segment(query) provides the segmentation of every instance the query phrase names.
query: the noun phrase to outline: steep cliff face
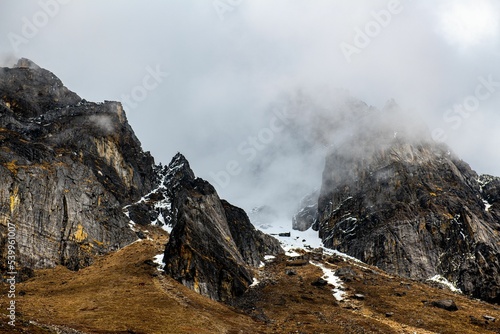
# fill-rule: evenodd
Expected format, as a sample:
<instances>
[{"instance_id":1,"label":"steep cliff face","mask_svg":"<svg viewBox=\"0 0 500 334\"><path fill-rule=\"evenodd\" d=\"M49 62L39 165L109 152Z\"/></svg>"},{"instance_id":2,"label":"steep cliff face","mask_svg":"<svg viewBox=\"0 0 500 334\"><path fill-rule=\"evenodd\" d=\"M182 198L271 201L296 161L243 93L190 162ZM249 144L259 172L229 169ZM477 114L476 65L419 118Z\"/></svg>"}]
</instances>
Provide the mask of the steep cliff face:
<instances>
[{"instance_id":1,"label":"steep cliff face","mask_svg":"<svg viewBox=\"0 0 500 334\"><path fill-rule=\"evenodd\" d=\"M370 264L375 265L389 272L416 279L426 280L438 274L452 282L465 293L492 302L500 302L500 227L497 210L499 197L498 179L491 177L479 177L467 164L456 157L445 147L432 142L398 135L379 132L367 132L341 147L335 147L327 158L318 208L318 221L320 234L326 246L337 249Z\"/></svg>"},{"instance_id":2,"label":"steep cliff face","mask_svg":"<svg viewBox=\"0 0 500 334\"><path fill-rule=\"evenodd\" d=\"M165 272L193 290L214 300L227 301L244 293L253 280L253 275L250 267L256 267L263 261L266 254L274 255L283 252L277 240L258 231L253 227L244 211L219 198L214 188L207 182L195 176L184 157L179 153L165 169L163 185L166 193L164 196L169 204L164 206L169 212L164 219L174 226L164 253Z\"/></svg>"},{"instance_id":3,"label":"steep cliff face","mask_svg":"<svg viewBox=\"0 0 500 334\"><path fill-rule=\"evenodd\" d=\"M19 266L34 268L50 267L61 264L75 270L91 263L93 255L107 252L132 242L137 237L128 226L128 218L122 213L122 207L150 191L154 182L153 159L148 153L144 153L127 120L120 104L115 102L93 103L81 99L74 93L70 91L50 72L40 68L28 60L22 59L15 68L0 68L0 231L1 235L0 256L5 259L6 246L4 247L8 222L16 228L17 258Z\"/></svg>"}]
</instances>

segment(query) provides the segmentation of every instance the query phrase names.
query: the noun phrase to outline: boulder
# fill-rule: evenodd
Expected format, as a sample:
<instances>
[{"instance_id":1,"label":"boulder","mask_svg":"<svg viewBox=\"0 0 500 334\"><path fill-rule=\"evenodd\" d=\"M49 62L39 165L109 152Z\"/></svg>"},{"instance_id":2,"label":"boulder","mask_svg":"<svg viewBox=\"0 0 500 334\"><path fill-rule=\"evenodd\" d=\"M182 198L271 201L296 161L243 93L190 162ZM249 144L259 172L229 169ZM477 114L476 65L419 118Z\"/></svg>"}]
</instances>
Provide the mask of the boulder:
<instances>
[{"instance_id":1,"label":"boulder","mask_svg":"<svg viewBox=\"0 0 500 334\"><path fill-rule=\"evenodd\" d=\"M442 300L432 301L431 304L434 307L440 308L449 311L457 311L458 309L458 308L454 301L450 299L445 299L447 300Z\"/></svg>"}]
</instances>

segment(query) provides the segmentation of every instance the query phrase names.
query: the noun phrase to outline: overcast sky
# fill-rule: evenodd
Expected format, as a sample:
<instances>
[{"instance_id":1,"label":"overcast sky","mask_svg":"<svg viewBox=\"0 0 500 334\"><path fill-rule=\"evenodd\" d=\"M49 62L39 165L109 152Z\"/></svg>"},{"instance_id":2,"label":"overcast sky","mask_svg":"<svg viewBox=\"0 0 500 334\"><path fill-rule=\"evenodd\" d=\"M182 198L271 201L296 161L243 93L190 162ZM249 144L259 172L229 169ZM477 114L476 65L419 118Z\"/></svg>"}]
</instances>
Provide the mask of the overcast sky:
<instances>
[{"instance_id":1,"label":"overcast sky","mask_svg":"<svg viewBox=\"0 0 500 334\"><path fill-rule=\"evenodd\" d=\"M222 196L248 209L259 190L249 187L243 176L251 153L243 154L238 148L271 126L270 105L283 95L302 87L311 91L338 88L346 89L353 96L381 109L387 100L394 98L403 108L421 116L438 139L443 139L478 172L500 175L500 116L498 111L500 104L500 8L497 0L421 0L417 1L357 0L306 1L290 0L158 0L154 1L50 0L30 1L0 0L0 65L12 65L18 57L27 57L57 75L67 87L89 101L115 100L124 102L129 121L146 150L150 150L158 162L167 163L178 150L187 156L196 174L215 184ZM222 171L235 174L228 182L216 181L213 176ZM264 146L255 155L265 154Z\"/></svg>"}]
</instances>

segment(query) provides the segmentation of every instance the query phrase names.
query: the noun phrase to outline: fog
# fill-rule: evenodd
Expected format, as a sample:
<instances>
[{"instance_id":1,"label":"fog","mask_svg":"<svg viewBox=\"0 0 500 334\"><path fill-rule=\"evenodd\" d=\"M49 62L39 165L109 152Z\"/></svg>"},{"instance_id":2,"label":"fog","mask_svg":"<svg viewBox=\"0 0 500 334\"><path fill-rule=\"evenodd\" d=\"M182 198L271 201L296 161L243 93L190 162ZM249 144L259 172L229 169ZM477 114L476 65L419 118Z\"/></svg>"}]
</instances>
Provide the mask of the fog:
<instances>
[{"instance_id":1,"label":"fog","mask_svg":"<svg viewBox=\"0 0 500 334\"><path fill-rule=\"evenodd\" d=\"M500 143L500 120L497 111L500 104L499 25L500 7L496 1L449 0L397 1L360 0L352 1L217 0L213 1L144 1L48 0L32 1L2 0L0 7L0 65L12 66L20 56L28 58L57 75L67 87L89 101L117 100L123 103L128 119L145 149L151 151L157 162L167 163L178 150L187 157L196 174L214 184L221 196L248 210L255 206L269 204L287 213L303 195L320 186L325 152L331 141L339 142L350 133L349 128L339 127L341 111L350 110L356 101L364 101L353 109L378 112L392 99L402 108L404 117L397 121L409 124L423 123L436 140L445 142L478 172L500 175L500 157L495 149ZM318 121L328 131L318 132Z\"/></svg>"}]
</instances>

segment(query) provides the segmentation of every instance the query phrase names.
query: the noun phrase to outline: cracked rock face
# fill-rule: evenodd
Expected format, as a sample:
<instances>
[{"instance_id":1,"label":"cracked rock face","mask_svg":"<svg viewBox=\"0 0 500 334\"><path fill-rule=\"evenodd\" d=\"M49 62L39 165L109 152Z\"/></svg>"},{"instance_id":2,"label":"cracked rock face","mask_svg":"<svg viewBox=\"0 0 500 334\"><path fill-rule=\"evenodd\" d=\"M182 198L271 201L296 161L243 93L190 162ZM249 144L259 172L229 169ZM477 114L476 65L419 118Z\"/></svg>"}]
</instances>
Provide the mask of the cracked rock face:
<instances>
[{"instance_id":1,"label":"cracked rock face","mask_svg":"<svg viewBox=\"0 0 500 334\"><path fill-rule=\"evenodd\" d=\"M454 284L466 294L492 302L500 302L500 227L497 210L499 201L499 180L493 177L479 177L467 164L456 157L445 147L432 142L416 142L390 136L376 142L361 138L353 144L333 150L327 157L318 207L318 221L320 234L326 246L336 249L389 272L415 279L425 280L435 275L441 275Z\"/></svg>"},{"instance_id":2,"label":"cracked rock face","mask_svg":"<svg viewBox=\"0 0 500 334\"><path fill-rule=\"evenodd\" d=\"M277 240L256 230L250 222L244 211L220 199L212 185L201 179L195 177L187 161L182 155L178 154L166 168L164 183L171 203L170 209L173 228L164 254L165 272L185 285L201 294L216 300L227 301L244 293L253 280L252 267L258 266L267 254L275 255L283 252Z\"/></svg>"},{"instance_id":3,"label":"cracked rock face","mask_svg":"<svg viewBox=\"0 0 500 334\"><path fill-rule=\"evenodd\" d=\"M15 68L0 68L0 231L1 237L0 254L5 260L7 223L14 224L16 229L17 257L19 266L33 268L45 268L61 264L76 270L91 263L93 255L107 252L128 244L137 238L128 227L128 220L121 208L151 190L154 177L152 157L143 151L128 122L120 104L115 102L93 103L85 101L69 90L50 72L37 66L28 60L22 59Z\"/></svg>"}]
</instances>

